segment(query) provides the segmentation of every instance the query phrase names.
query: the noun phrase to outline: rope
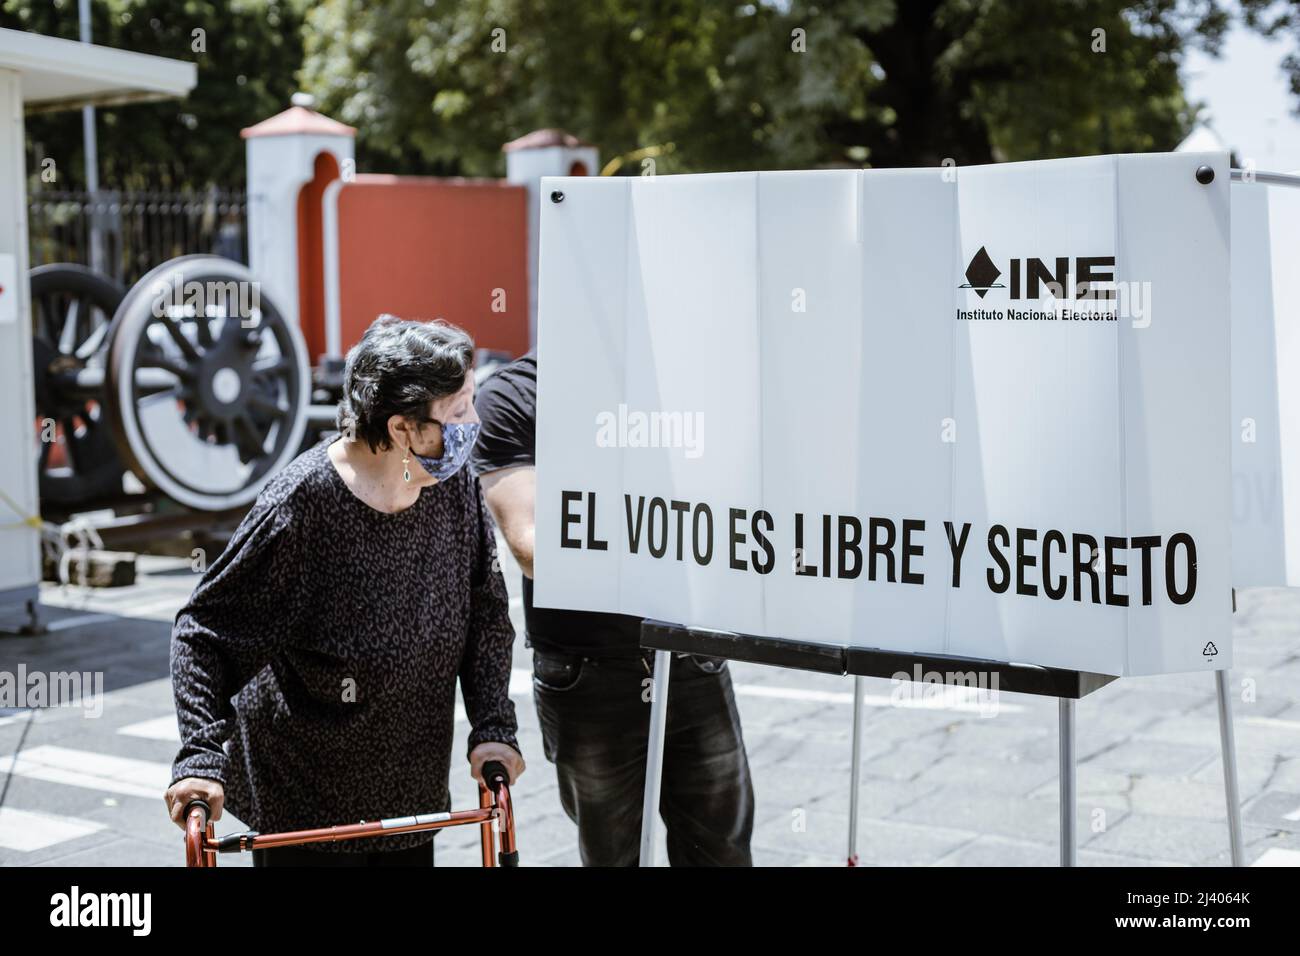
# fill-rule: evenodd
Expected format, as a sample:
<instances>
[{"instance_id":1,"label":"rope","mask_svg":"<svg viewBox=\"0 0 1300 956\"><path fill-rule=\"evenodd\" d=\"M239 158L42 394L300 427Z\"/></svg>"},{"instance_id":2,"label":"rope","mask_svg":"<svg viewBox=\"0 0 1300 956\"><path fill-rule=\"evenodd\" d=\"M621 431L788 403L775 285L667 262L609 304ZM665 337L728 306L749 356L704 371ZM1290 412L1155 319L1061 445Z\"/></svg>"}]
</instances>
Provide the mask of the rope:
<instances>
[{"instance_id":1,"label":"rope","mask_svg":"<svg viewBox=\"0 0 1300 956\"><path fill-rule=\"evenodd\" d=\"M73 559L78 562L79 580L84 583L88 577L90 550L95 549L103 549L102 539L95 528L85 516L77 516L58 529L58 538L61 548L58 558L58 571L60 586L65 587L73 583L69 573ZM76 539L76 545L67 544L69 536Z\"/></svg>"},{"instance_id":2,"label":"rope","mask_svg":"<svg viewBox=\"0 0 1300 956\"><path fill-rule=\"evenodd\" d=\"M73 560L77 561L81 582L87 581L89 567L89 554L92 549L103 549L102 539L86 516L78 516L60 526L45 521L38 515L25 515L23 509L4 489L0 487L0 499L22 520L0 525L0 530L10 530L28 527L37 531L40 536L43 557L57 566L60 589L65 589L72 584L71 570ZM69 539L75 539L76 544L70 544Z\"/></svg>"},{"instance_id":3,"label":"rope","mask_svg":"<svg viewBox=\"0 0 1300 956\"><path fill-rule=\"evenodd\" d=\"M37 515L26 515L21 507L4 489L0 487L0 497L21 520L4 525L0 525L0 529L6 530L24 527L30 527L39 531L45 529L45 522Z\"/></svg>"}]
</instances>

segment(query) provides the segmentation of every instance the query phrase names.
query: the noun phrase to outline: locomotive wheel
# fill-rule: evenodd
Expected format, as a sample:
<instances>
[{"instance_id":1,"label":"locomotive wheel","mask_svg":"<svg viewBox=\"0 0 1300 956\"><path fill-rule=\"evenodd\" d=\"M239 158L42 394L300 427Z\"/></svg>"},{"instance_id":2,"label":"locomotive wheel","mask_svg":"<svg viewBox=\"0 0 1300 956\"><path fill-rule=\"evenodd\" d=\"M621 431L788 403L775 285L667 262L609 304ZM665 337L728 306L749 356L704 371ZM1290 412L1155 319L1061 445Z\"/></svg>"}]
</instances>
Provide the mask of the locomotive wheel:
<instances>
[{"instance_id":1,"label":"locomotive wheel","mask_svg":"<svg viewBox=\"0 0 1300 956\"><path fill-rule=\"evenodd\" d=\"M77 380L102 379L106 353L105 338L111 322L127 291L119 283L86 267L73 264L49 264L29 270L32 312L35 385L36 431L39 444L39 494L41 502L61 508L121 494L126 467L117 451L100 394L76 387Z\"/></svg>"},{"instance_id":2,"label":"locomotive wheel","mask_svg":"<svg viewBox=\"0 0 1300 956\"><path fill-rule=\"evenodd\" d=\"M121 303L109 332L105 397L113 432L124 460L141 479L185 506L204 511L222 511L250 504L267 481L300 451L310 397L310 374L305 345L297 328L278 312L245 266L217 256L183 256L158 266L139 281Z\"/></svg>"}]
</instances>

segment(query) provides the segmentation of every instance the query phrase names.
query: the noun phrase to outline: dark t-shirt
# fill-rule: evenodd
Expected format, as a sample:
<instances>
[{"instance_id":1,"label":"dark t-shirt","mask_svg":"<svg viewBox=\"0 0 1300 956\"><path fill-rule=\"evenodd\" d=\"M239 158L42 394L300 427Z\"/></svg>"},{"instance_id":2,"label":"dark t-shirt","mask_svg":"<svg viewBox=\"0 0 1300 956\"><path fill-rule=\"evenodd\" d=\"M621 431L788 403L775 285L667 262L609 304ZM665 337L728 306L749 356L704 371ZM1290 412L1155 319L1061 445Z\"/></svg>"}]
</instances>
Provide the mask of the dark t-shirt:
<instances>
[{"instance_id":1,"label":"dark t-shirt","mask_svg":"<svg viewBox=\"0 0 1300 956\"><path fill-rule=\"evenodd\" d=\"M473 470L479 475L504 468L535 464L535 437L537 364L535 350L496 371L479 389L474 404L483 425L471 459ZM523 596L528 644L543 650L554 650L589 656L631 657L639 652L640 618L616 614L542 608L533 606L533 581L523 576Z\"/></svg>"}]
</instances>

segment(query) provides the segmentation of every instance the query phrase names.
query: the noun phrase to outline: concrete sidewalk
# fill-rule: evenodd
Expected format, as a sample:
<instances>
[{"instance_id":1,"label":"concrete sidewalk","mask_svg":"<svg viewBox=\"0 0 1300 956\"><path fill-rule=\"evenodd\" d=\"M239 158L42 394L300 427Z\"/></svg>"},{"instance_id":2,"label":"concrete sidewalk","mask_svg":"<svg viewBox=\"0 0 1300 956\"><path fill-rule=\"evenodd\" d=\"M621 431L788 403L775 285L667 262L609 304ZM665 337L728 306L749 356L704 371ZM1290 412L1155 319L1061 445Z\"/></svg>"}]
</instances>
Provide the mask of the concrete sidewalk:
<instances>
[{"instance_id":1,"label":"concrete sidewalk","mask_svg":"<svg viewBox=\"0 0 1300 956\"><path fill-rule=\"evenodd\" d=\"M79 709L0 712L0 865L181 865L181 833L166 818L161 797L178 742L167 664L171 620L197 579L184 561L142 557L140 581L131 588L109 591L46 590L53 632L33 638L0 638L0 671L102 671L104 683L103 714L93 719ZM965 693L899 707L889 681L868 679L859 849L862 865L1055 865L1057 860L1056 703L1052 700L1003 694L996 715L985 716ZM1213 678L1200 674L1118 681L1080 702L1078 714L1080 862L1087 865L1225 864L1228 848ZM844 865L847 830L852 679L740 664L732 667L756 792L755 862L761 865ZM1233 688L1247 859L1253 865L1300 865L1300 591L1239 591ZM511 686L528 770L514 791L523 865L577 865L576 832L560 807L554 771L544 758L531 692L530 655L519 637ZM477 829L460 827L438 836L438 865L479 865ZM474 807L477 793L466 767L453 763L453 806ZM507 566L515 624L522 634L518 571ZM463 754L468 726L459 713L453 754ZM229 816L217 825L222 834L243 827ZM221 865L250 865L247 854L222 859Z\"/></svg>"}]
</instances>

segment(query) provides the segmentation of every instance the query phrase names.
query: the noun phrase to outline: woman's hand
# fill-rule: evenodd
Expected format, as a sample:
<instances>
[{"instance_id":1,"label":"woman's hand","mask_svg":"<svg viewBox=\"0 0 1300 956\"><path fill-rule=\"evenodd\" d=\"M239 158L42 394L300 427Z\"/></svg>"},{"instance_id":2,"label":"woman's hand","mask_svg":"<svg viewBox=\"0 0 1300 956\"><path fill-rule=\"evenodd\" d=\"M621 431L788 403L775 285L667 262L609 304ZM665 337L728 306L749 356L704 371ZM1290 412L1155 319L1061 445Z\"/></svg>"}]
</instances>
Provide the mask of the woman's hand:
<instances>
[{"instance_id":1,"label":"woman's hand","mask_svg":"<svg viewBox=\"0 0 1300 956\"><path fill-rule=\"evenodd\" d=\"M202 799L209 805L211 822L220 819L224 802L224 788L220 782L204 778L188 777L178 781L168 788L164 796L171 819L182 829L186 829L185 807L191 800Z\"/></svg>"},{"instance_id":2,"label":"woman's hand","mask_svg":"<svg viewBox=\"0 0 1300 956\"><path fill-rule=\"evenodd\" d=\"M484 742L473 749L470 754L471 776L482 785L486 786L482 773L483 764L490 761L498 761L506 767L509 785L513 785L518 777L524 772L525 762L517 750L507 744L496 742Z\"/></svg>"}]
</instances>

